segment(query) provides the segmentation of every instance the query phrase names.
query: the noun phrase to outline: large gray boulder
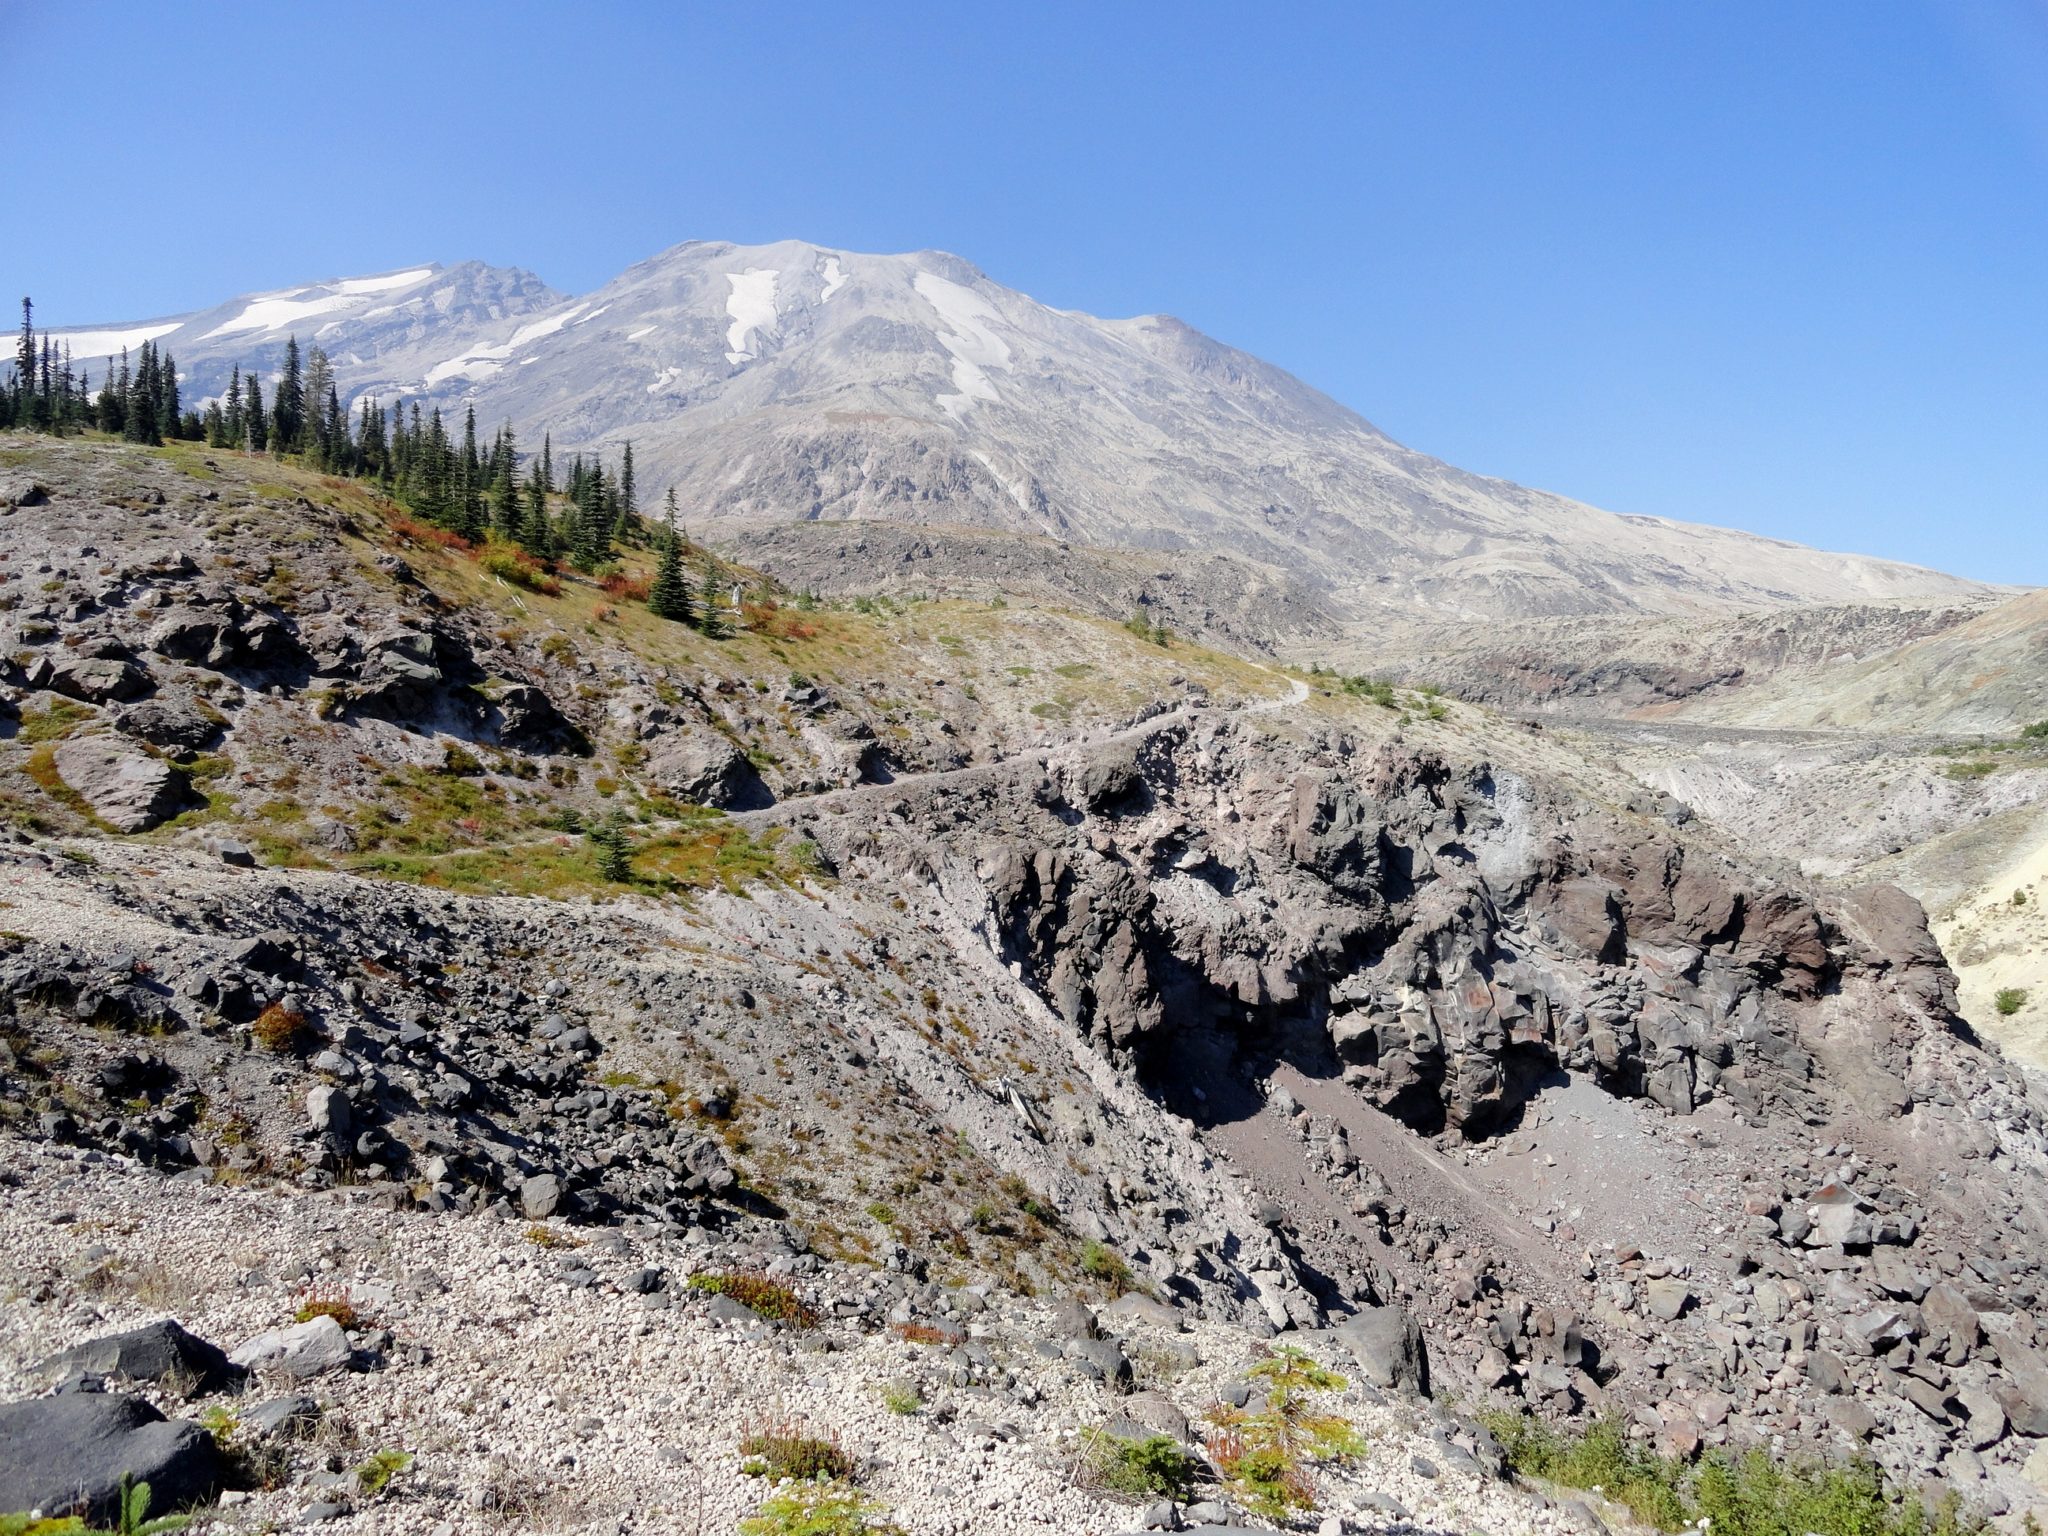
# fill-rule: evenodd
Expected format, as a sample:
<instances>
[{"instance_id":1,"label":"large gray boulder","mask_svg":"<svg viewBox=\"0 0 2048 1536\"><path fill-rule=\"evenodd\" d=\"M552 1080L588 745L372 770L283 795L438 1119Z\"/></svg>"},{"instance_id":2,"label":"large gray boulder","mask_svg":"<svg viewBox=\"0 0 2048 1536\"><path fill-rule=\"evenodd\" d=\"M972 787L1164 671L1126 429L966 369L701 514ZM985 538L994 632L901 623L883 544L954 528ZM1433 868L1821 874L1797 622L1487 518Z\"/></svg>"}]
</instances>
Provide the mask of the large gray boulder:
<instances>
[{"instance_id":1,"label":"large gray boulder","mask_svg":"<svg viewBox=\"0 0 2048 1536\"><path fill-rule=\"evenodd\" d=\"M291 1379L304 1380L349 1365L353 1353L343 1329L333 1316L321 1315L302 1323L257 1334L232 1351L230 1357L235 1363L249 1369Z\"/></svg>"},{"instance_id":2,"label":"large gray boulder","mask_svg":"<svg viewBox=\"0 0 2048 1536\"><path fill-rule=\"evenodd\" d=\"M315 1132L337 1136L344 1135L351 1129L352 1115L350 1103L343 1091L331 1085L322 1084L310 1089L306 1097L306 1112L308 1123Z\"/></svg>"},{"instance_id":3,"label":"large gray boulder","mask_svg":"<svg viewBox=\"0 0 2048 1536\"><path fill-rule=\"evenodd\" d=\"M188 756L206 748L221 734L222 718L188 699L161 695L121 708L112 718L113 726L125 735L167 751Z\"/></svg>"},{"instance_id":4,"label":"large gray boulder","mask_svg":"<svg viewBox=\"0 0 2048 1536\"><path fill-rule=\"evenodd\" d=\"M168 764L106 737L87 737L62 741L53 757L60 779L83 798L96 816L121 833L146 831L179 812L186 800L185 782Z\"/></svg>"},{"instance_id":5,"label":"large gray boulder","mask_svg":"<svg viewBox=\"0 0 2048 1536\"><path fill-rule=\"evenodd\" d=\"M560 1179L551 1174L538 1174L524 1179L519 1190L521 1208L525 1216L532 1220L545 1220L561 1212L566 1200L566 1191Z\"/></svg>"},{"instance_id":6,"label":"large gray boulder","mask_svg":"<svg viewBox=\"0 0 2048 1536\"><path fill-rule=\"evenodd\" d=\"M237 1380L243 1374L218 1347L193 1335L173 1320L166 1319L137 1328L90 1339L60 1352L44 1362L44 1370L88 1372L153 1383L163 1383L194 1394Z\"/></svg>"},{"instance_id":7,"label":"large gray boulder","mask_svg":"<svg viewBox=\"0 0 2048 1536\"><path fill-rule=\"evenodd\" d=\"M743 751L732 741L709 726L689 726L664 735L655 742L642 774L651 786L676 801L722 807L751 803L764 796L760 781Z\"/></svg>"},{"instance_id":8,"label":"large gray boulder","mask_svg":"<svg viewBox=\"0 0 2048 1536\"><path fill-rule=\"evenodd\" d=\"M149 675L132 661L119 657L68 656L59 658L40 658L29 667L27 675L30 684L88 703L102 703L135 699L147 692L150 685Z\"/></svg>"},{"instance_id":9,"label":"large gray boulder","mask_svg":"<svg viewBox=\"0 0 2048 1536\"><path fill-rule=\"evenodd\" d=\"M79 1392L0 1405L0 1511L43 1510L46 1515L78 1513L97 1526L115 1521L121 1479L125 1473L150 1486L149 1514L158 1515L210 1499L221 1483L223 1468L213 1437L196 1422L168 1420L145 1400L125 1395Z\"/></svg>"},{"instance_id":10,"label":"large gray boulder","mask_svg":"<svg viewBox=\"0 0 2048 1536\"><path fill-rule=\"evenodd\" d=\"M1426 1346L1419 1326L1405 1308L1395 1305L1367 1308L1333 1330L1358 1362L1362 1373L1374 1386L1426 1396L1430 1392Z\"/></svg>"}]
</instances>

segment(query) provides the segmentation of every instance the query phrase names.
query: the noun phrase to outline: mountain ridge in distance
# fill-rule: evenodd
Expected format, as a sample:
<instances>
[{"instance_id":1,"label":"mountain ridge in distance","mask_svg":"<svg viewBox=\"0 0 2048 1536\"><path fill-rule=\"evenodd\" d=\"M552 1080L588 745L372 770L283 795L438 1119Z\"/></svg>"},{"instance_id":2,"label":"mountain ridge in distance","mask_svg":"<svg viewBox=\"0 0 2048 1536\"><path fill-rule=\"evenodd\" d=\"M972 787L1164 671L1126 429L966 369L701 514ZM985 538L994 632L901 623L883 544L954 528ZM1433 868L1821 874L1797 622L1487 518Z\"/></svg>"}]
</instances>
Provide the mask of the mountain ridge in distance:
<instances>
[{"instance_id":1,"label":"mountain ridge in distance","mask_svg":"<svg viewBox=\"0 0 2048 1536\"><path fill-rule=\"evenodd\" d=\"M1282 575L1335 620L1447 622L1606 613L1676 614L1808 604L1987 600L1997 588L1900 563L1827 552L1737 530L1618 513L1460 469L1395 442L1359 414L1277 367L1163 315L1108 320L1042 305L944 251L872 256L790 240L752 247L692 240L641 261L587 295L565 297L520 269L434 264L239 297L188 316L53 332L101 342L150 328L186 372L188 398L220 392L233 366L275 368L287 334L328 351L346 393L474 406L482 423L510 420L525 442L547 430L560 454L634 446L642 486L655 495L673 487L693 526L717 533L770 524L876 521L1014 532L1072 545L1224 555Z\"/></svg>"}]
</instances>

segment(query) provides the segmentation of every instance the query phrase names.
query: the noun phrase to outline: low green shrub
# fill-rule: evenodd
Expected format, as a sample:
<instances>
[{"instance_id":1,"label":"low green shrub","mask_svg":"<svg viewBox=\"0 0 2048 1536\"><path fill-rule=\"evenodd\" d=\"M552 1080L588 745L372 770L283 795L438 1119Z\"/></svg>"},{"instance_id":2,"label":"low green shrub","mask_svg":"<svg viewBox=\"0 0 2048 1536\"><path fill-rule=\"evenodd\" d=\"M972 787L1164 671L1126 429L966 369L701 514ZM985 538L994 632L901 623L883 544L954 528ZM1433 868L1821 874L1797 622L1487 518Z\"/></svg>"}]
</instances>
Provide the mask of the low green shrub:
<instances>
[{"instance_id":1,"label":"low green shrub","mask_svg":"<svg viewBox=\"0 0 2048 1536\"><path fill-rule=\"evenodd\" d=\"M365 1498L373 1498L382 1494L397 1476L411 1467L414 1460L411 1454L391 1449L381 1449L374 1452L354 1470L358 1489Z\"/></svg>"},{"instance_id":2,"label":"low green shrub","mask_svg":"<svg viewBox=\"0 0 2048 1536\"><path fill-rule=\"evenodd\" d=\"M1952 1494L1930 1506L1921 1498L1889 1489L1880 1471L1870 1462L1780 1461L1758 1450L1739 1455L1715 1451L1695 1466L1630 1442L1619 1420L1604 1419L1583 1430L1561 1431L1530 1416L1501 1413L1482 1416L1517 1473L1580 1489L1597 1489L1647 1524L1669 1532L1706 1524L1716 1536L1972 1536L1985 1528Z\"/></svg>"},{"instance_id":3,"label":"low green shrub","mask_svg":"<svg viewBox=\"0 0 2048 1536\"><path fill-rule=\"evenodd\" d=\"M793 1418L761 1418L745 1426L738 1447L744 1459L743 1470L747 1475L766 1477L775 1481L852 1481L856 1470L855 1460L843 1448L834 1433L814 1434L800 1421Z\"/></svg>"},{"instance_id":4,"label":"low green shrub","mask_svg":"<svg viewBox=\"0 0 2048 1536\"><path fill-rule=\"evenodd\" d=\"M1125 1294L1130 1288L1133 1277L1129 1265L1119 1253L1097 1240L1091 1239L1084 1244L1080 1257L1079 1265L1083 1274L1101 1282L1117 1296Z\"/></svg>"},{"instance_id":5,"label":"low green shrub","mask_svg":"<svg viewBox=\"0 0 2048 1536\"><path fill-rule=\"evenodd\" d=\"M884 1505L844 1483L794 1483L776 1491L762 1505L758 1513L739 1522L739 1536L906 1536L901 1527L883 1518Z\"/></svg>"},{"instance_id":6,"label":"low green shrub","mask_svg":"<svg viewBox=\"0 0 2048 1536\"><path fill-rule=\"evenodd\" d=\"M2017 1014L2027 1001L2028 995L2026 989L2014 987L1999 989L1994 998L1994 1006L2000 1017L2009 1017Z\"/></svg>"},{"instance_id":7,"label":"low green shrub","mask_svg":"<svg viewBox=\"0 0 2048 1536\"><path fill-rule=\"evenodd\" d=\"M691 1276L687 1283L690 1289L703 1293L722 1295L740 1303L764 1318L798 1329L810 1329L818 1324L817 1314L788 1286L761 1273L750 1271L701 1272Z\"/></svg>"},{"instance_id":8,"label":"low green shrub","mask_svg":"<svg viewBox=\"0 0 2048 1536\"><path fill-rule=\"evenodd\" d=\"M1170 1437L1157 1434L1140 1439L1116 1435L1106 1430L1085 1431L1081 1440L1081 1471L1090 1485L1109 1492L1133 1495L1162 1495L1186 1502L1202 1463Z\"/></svg>"},{"instance_id":9,"label":"low green shrub","mask_svg":"<svg viewBox=\"0 0 2048 1536\"><path fill-rule=\"evenodd\" d=\"M1209 1458L1251 1510L1276 1523L1284 1523L1292 1513L1315 1504L1314 1465L1349 1461L1366 1451L1364 1438L1350 1420L1321 1408L1314 1394L1344 1390L1348 1381L1297 1347L1283 1345L1247 1373L1266 1384L1266 1407L1255 1413L1218 1404L1207 1412L1215 1428L1207 1440Z\"/></svg>"}]
</instances>

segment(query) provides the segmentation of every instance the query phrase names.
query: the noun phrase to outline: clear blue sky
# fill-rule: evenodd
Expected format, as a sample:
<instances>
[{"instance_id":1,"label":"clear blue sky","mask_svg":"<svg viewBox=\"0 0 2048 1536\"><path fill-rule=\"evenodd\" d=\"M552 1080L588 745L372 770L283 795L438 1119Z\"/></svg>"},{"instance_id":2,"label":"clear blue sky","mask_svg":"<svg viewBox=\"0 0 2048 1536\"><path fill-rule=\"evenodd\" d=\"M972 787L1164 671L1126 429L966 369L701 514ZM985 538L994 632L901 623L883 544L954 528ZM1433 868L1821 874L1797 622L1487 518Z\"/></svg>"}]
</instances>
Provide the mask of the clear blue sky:
<instances>
[{"instance_id":1,"label":"clear blue sky","mask_svg":"<svg viewBox=\"0 0 2048 1536\"><path fill-rule=\"evenodd\" d=\"M206 305L242 291L435 259L522 265L575 292L679 240L804 238L859 250L950 249L1047 303L1113 315L1162 310L1290 368L1418 449L1612 508L1714 522L2006 580L2048 582L2048 0L1650 3L1228 5L795 3L341 4L0 0L0 49L14 102L0 176L9 295L30 291L51 324L134 318Z\"/></svg>"}]
</instances>

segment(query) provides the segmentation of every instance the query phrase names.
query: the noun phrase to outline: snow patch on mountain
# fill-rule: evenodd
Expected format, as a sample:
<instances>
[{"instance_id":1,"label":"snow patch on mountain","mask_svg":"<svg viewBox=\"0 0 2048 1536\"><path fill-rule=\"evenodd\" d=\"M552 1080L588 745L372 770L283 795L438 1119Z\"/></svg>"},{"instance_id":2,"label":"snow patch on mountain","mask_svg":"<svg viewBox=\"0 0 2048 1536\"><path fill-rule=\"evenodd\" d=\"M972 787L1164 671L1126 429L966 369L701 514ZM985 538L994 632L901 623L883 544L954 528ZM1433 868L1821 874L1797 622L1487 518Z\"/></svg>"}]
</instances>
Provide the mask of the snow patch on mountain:
<instances>
[{"instance_id":1,"label":"snow patch on mountain","mask_svg":"<svg viewBox=\"0 0 2048 1536\"><path fill-rule=\"evenodd\" d=\"M179 328L182 322L174 321L141 326L52 333L48 338L60 348L68 346L74 359L82 360L113 355L125 349L131 349Z\"/></svg>"},{"instance_id":2,"label":"snow patch on mountain","mask_svg":"<svg viewBox=\"0 0 2048 1536\"><path fill-rule=\"evenodd\" d=\"M654 325L647 325L638 328L628 333L627 340L636 341L654 332L658 327Z\"/></svg>"},{"instance_id":3,"label":"snow patch on mountain","mask_svg":"<svg viewBox=\"0 0 2048 1536\"><path fill-rule=\"evenodd\" d=\"M1001 321L996 311L970 289L925 271L916 275L914 287L951 329L939 332L937 338L953 358L952 380L958 393L936 396L936 403L959 420L975 401L1000 402L1001 398L985 369L1008 368L1012 354L1008 345L991 327Z\"/></svg>"},{"instance_id":4,"label":"snow patch on mountain","mask_svg":"<svg viewBox=\"0 0 2048 1536\"><path fill-rule=\"evenodd\" d=\"M433 269L423 267L380 276L346 279L332 285L340 291L351 295L387 292L416 284L433 275Z\"/></svg>"},{"instance_id":5,"label":"snow patch on mountain","mask_svg":"<svg viewBox=\"0 0 2048 1536\"><path fill-rule=\"evenodd\" d=\"M557 333L583 314L588 305L577 305L524 324L503 344L473 348L461 356L436 364L425 373L425 384L428 389L459 376L479 381L500 370L513 353L535 341ZM529 357L521 362L534 361Z\"/></svg>"},{"instance_id":6,"label":"snow patch on mountain","mask_svg":"<svg viewBox=\"0 0 2048 1536\"><path fill-rule=\"evenodd\" d=\"M847 277L843 271L838 257L828 257L822 270L823 286L819 296L819 302L827 301L846 283Z\"/></svg>"},{"instance_id":7,"label":"snow patch on mountain","mask_svg":"<svg viewBox=\"0 0 2048 1536\"><path fill-rule=\"evenodd\" d=\"M252 330L277 331L319 316L359 311L363 298L419 284L433 276L432 268L420 268L383 276L350 279L257 297L234 316L208 332L201 340Z\"/></svg>"},{"instance_id":8,"label":"snow patch on mountain","mask_svg":"<svg viewBox=\"0 0 2048 1536\"><path fill-rule=\"evenodd\" d=\"M747 345L751 334L757 330L765 333L773 330L777 317L775 290L779 273L775 270L749 269L745 273L726 274L732 289L726 300L725 308L732 321L727 334L727 360L734 364L752 359L753 354Z\"/></svg>"}]
</instances>

